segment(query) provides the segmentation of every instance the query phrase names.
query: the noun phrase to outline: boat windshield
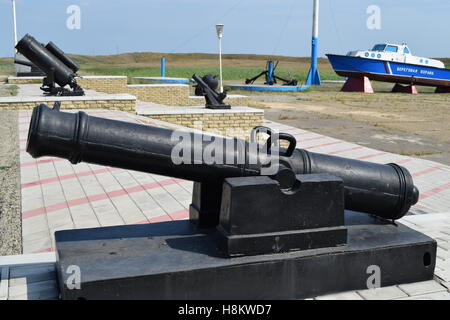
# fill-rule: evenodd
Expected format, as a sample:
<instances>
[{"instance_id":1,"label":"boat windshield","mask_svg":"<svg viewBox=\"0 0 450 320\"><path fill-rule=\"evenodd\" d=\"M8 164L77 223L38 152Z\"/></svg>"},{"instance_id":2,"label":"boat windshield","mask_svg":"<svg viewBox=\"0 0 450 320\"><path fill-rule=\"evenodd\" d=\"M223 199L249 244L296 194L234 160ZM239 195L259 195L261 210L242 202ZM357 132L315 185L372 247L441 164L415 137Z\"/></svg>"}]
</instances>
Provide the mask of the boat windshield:
<instances>
[{"instance_id":1,"label":"boat windshield","mask_svg":"<svg viewBox=\"0 0 450 320\"><path fill-rule=\"evenodd\" d=\"M386 45L384 44L378 44L374 46L372 50L373 51L384 51L386 47Z\"/></svg>"},{"instance_id":2,"label":"boat windshield","mask_svg":"<svg viewBox=\"0 0 450 320\"><path fill-rule=\"evenodd\" d=\"M386 49L386 51L391 52L398 52L398 48L397 46L389 45L388 45Z\"/></svg>"}]
</instances>

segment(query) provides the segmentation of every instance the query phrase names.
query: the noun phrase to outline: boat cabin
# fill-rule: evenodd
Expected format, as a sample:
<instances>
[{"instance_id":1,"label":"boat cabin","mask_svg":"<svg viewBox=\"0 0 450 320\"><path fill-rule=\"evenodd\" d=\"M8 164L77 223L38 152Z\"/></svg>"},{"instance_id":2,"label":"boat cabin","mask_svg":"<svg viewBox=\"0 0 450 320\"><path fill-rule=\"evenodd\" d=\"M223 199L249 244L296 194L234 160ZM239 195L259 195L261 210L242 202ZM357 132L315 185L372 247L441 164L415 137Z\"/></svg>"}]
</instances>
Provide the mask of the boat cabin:
<instances>
[{"instance_id":1,"label":"boat cabin","mask_svg":"<svg viewBox=\"0 0 450 320\"><path fill-rule=\"evenodd\" d=\"M378 44L374 46L371 51L380 52L391 52L396 53L411 54L411 52L407 45L405 44L400 45L392 44Z\"/></svg>"},{"instance_id":2,"label":"boat cabin","mask_svg":"<svg viewBox=\"0 0 450 320\"><path fill-rule=\"evenodd\" d=\"M369 50L359 51L352 51L347 54L347 56L361 57L363 58L379 60L405 63L409 64L425 66L441 68L445 68L445 64L438 60L428 58L413 56L408 46L404 43L400 45L399 44L385 43L380 44L376 44L373 48Z\"/></svg>"}]
</instances>

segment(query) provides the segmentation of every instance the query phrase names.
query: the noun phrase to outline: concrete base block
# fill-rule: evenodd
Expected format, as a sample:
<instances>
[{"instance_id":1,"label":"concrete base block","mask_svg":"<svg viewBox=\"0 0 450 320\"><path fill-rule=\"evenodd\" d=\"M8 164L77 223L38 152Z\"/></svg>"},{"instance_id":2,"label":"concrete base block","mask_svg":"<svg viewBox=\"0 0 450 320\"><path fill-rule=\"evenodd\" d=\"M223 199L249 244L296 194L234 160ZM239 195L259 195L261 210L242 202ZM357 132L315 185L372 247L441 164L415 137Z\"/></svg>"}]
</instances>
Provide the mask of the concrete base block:
<instances>
[{"instance_id":1,"label":"concrete base block","mask_svg":"<svg viewBox=\"0 0 450 320\"><path fill-rule=\"evenodd\" d=\"M344 85L341 90L343 92L355 92L370 93L374 93L370 80L366 77L365 76L361 76L361 77L348 78L348 79Z\"/></svg>"}]
</instances>

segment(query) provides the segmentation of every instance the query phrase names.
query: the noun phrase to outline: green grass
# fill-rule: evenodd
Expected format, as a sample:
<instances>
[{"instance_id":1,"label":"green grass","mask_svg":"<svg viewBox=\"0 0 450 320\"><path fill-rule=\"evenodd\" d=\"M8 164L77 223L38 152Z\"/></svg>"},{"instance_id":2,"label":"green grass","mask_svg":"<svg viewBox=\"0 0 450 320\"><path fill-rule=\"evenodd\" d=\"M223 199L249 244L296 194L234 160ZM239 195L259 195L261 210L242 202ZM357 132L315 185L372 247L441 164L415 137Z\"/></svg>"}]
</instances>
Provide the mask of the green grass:
<instances>
[{"instance_id":1,"label":"green grass","mask_svg":"<svg viewBox=\"0 0 450 320\"><path fill-rule=\"evenodd\" d=\"M129 78L136 77L152 77L160 76L160 71L159 67L110 66L106 65L107 66L81 66L82 74L101 75L119 75L128 76ZM166 77L172 77L187 78L192 76L194 73L199 75L212 74L218 74L218 67L207 67L199 66L197 67L170 67L166 68ZM261 72L262 68L228 67L223 67L223 76L224 80L244 80L255 76ZM306 79L308 71L306 70L292 70L280 68L276 70L276 75L285 78L294 78L303 83ZM321 73L321 78L329 80L338 80L343 79L333 72L326 71ZM259 79L262 80L263 76Z\"/></svg>"},{"instance_id":2,"label":"green grass","mask_svg":"<svg viewBox=\"0 0 450 320\"><path fill-rule=\"evenodd\" d=\"M130 78L137 77L160 76L159 58L163 55L167 57L166 77L190 78L194 73L199 75L212 74L218 74L217 55L196 53L191 54L133 53L104 56L93 56L69 55L81 65L80 75L122 75ZM267 57L263 55L224 55L224 64L223 75L225 80L243 81L248 78L252 78L261 72L264 68ZM309 58L285 57L272 57L280 60L280 66L276 71L276 75L286 79L295 78L301 84L305 82L309 67ZM331 80L337 80L342 79L332 71L326 59L320 59L319 67L322 79ZM0 63L0 75L12 75L14 70L11 58L1 58ZM258 81L263 82L263 76Z\"/></svg>"},{"instance_id":3,"label":"green grass","mask_svg":"<svg viewBox=\"0 0 450 320\"><path fill-rule=\"evenodd\" d=\"M12 61L12 59L1 59L0 62L0 75L13 75L14 73L14 67Z\"/></svg>"},{"instance_id":4,"label":"green grass","mask_svg":"<svg viewBox=\"0 0 450 320\"><path fill-rule=\"evenodd\" d=\"M0 96L16 96L18 92L19 87L15 85L6 85L2 87L0 87Z\"/></svg>"}]
</instances>

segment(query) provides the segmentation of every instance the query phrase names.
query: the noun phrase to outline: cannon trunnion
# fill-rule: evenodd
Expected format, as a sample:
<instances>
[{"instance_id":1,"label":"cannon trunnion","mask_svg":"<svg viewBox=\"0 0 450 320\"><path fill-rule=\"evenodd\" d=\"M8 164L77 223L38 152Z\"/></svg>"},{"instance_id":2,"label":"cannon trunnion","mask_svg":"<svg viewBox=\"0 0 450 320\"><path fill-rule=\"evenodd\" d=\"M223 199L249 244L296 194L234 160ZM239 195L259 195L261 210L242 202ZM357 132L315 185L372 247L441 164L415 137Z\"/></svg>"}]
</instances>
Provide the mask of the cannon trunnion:
<instances>
[{"instance_id":1,"label":"cannon trunnion","mask_svg":"<svg viewBox=\"0 0 450 320\"><path fill-rule=\"evenodd\" d=\"M26 150L34 157L55 156L67 159L73 163L86 162L170 176L195 181L189 220L142 225L59 231L55 235L58 258L58 275L63 299L124 298L187 299L297 299L334 292L367 288L373 267L381 269L380 280L382 286L428 280L433 277L436 253L436 241L393 221L404 216L417 201L419 193L407 169L394 164L383 165L319 154L296 148L295 138L285 133L278 134L262 127L255 128L250 142L122 122L89 116L83 112L70 113L40 105L33 110ZM66 285L70 275L66 271L72 264L81 268L81 290L72 290ZM264 146L258 145L256 137L260 131L267 131L269 138ZM282 139L290 143L287 148L278 148ZM213 149L214 162L204 157ZM211 147L213 143L224 147L223 151Z\"/></svg>"}]
</instances>

